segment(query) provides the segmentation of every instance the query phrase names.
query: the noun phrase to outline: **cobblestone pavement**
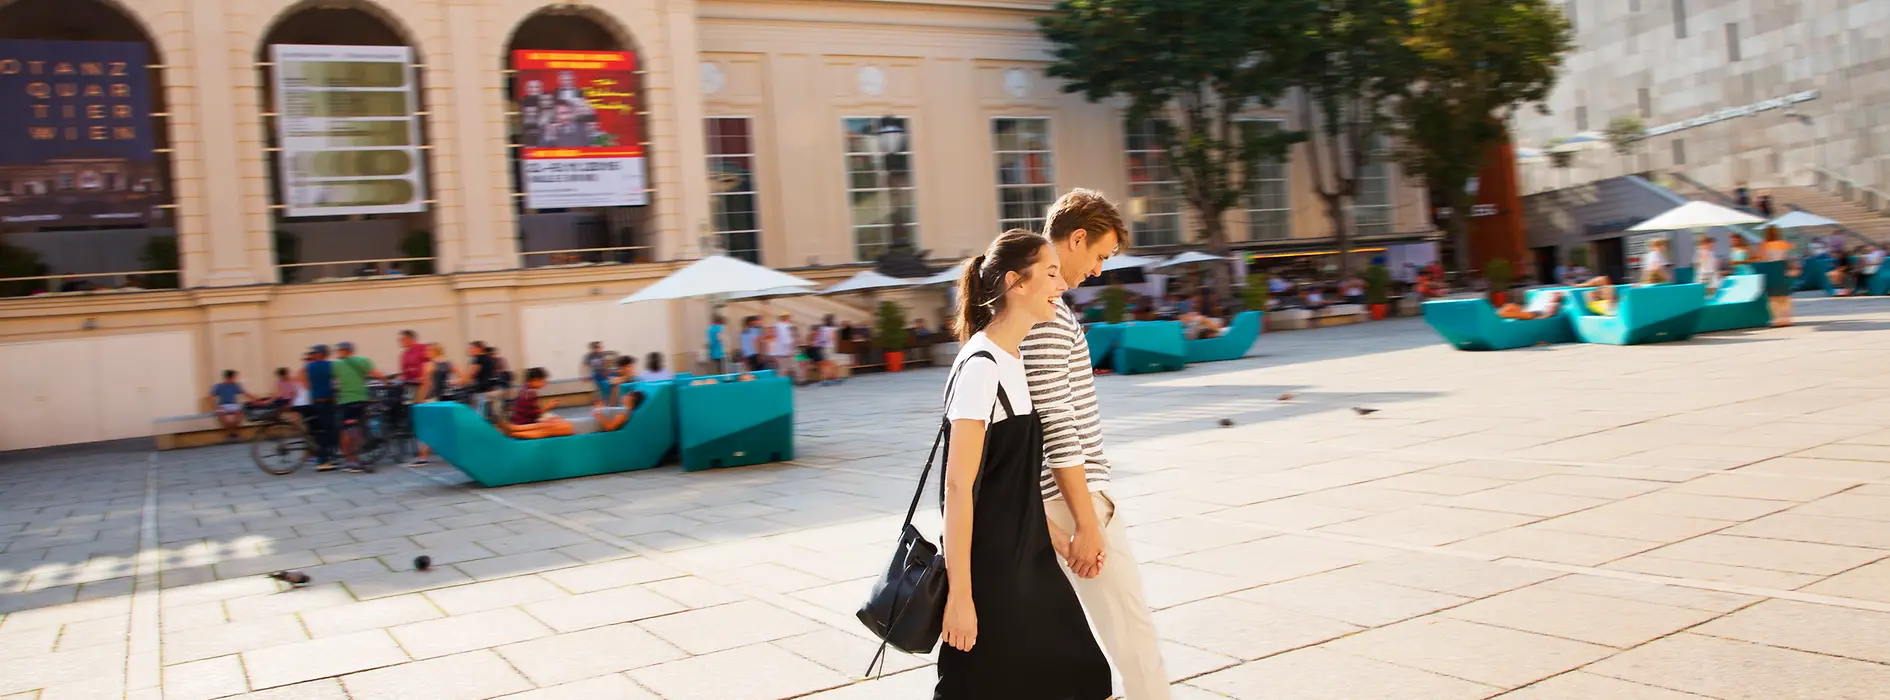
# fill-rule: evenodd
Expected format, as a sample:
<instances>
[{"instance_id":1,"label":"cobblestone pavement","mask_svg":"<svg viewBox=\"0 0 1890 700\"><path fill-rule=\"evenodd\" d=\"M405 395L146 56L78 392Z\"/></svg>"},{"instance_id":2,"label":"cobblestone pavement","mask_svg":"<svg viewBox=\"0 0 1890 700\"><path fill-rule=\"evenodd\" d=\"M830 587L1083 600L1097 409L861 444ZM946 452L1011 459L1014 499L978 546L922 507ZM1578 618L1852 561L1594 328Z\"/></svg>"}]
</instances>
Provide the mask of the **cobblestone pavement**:
<instances>
[{"instance_id":1,"label":"cobblestone pavement","mask_svg":"<svg viewBox=\"0 0 1890 700\"><path fill-rule=\"evenodd\" d=\"M1621 700L1890 698L1890 380L1880 371L1890 340L1890 302L1869 300L1801 301L1802 326L1636 348L1572 345L1490 353L1453 352L1410 319L1265 337L1256 357L1173 374L1100 380L1119 498L1148 585L1178 698ZM874 649L850 614L886 555L930 437L942 371L875 377L802 392L798 462L682 475L675 468L500 489L472 488L450 467L268 477L236 446L156 454L119 445L0 457L0 698L328 699L623 698L872 700L927 697L933 672L924 658L896 656L880 681L857 680ZM284 593L260 574L288 567L310 573L314 585ZM433 557L432 571L410 570L419 553Z\"/></svg>"}]
</instances>

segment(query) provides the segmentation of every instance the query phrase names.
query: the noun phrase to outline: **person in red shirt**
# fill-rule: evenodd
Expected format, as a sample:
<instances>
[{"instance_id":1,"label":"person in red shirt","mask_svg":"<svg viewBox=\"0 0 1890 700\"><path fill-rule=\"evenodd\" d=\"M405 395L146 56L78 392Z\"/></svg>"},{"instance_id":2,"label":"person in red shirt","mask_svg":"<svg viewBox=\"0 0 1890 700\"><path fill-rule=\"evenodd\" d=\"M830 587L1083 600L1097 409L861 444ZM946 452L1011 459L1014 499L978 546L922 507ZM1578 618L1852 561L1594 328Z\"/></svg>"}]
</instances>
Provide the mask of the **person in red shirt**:
<instances>
[{"instance_id":1,"label":"person in red shirt","mask_svg":"<svg viewBox=\"0 0 1890 700\"><path fill-rule=\"evenodd\" d=\"M399 361L401 381L411 386L416 386L421 382L426 367L430 360L426 344L419 342L414 330L402 330L399 334L398 342L402 350Z\"/></svg>"},{"instance_id":2,"label":"person in red shirt","mask_svg":"<svg viewBox=\"0 0 1890 700\"><path fill-rule=\"evenodd\" d=\"M524 386L513 401L512 410L507 420L500 421L497 425L501 432L511 437L521 439L533 439L573 435L575 431L571 423L563 418L547 412L557 406L556 398L540 398L540 393L547 380L547 373L541 366L527 369Z\"/></svg>"}]
</instances>

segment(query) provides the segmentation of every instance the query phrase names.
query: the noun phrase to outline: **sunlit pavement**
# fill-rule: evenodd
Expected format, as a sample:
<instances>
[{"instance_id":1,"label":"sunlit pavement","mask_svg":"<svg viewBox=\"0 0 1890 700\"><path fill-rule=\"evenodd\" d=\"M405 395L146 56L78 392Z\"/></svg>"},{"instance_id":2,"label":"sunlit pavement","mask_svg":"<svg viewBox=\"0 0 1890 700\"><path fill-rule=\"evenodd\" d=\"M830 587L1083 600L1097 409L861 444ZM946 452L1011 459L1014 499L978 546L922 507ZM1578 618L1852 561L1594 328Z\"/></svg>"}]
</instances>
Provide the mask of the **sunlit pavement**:
<instances>
[{"instance_id":1,"label":"sunlit pavement","mask_svg":"<svg viewBox=\"0 0 1890 700\"><path fill-rule=\"evenodd\" d=\"M1458 699L1890 698L1890 353L1890 300L1802 300L1801 325L1641 347L1567 345L1491 353L1454 352L1418 321L1404 320L1265 336L1251 358L1162 375L1100 379L1115 486L1148 587L1178 698ZM858 680L875 648L851 614L886 558L934 427L943 371L926 370L801 391L797 463L685 474L675 468L501 489L473 488L451 467L268 477L239 446L161 453L112 446L0 455L0 698L325 698L454 700L479 698L886 699L929 697L929 661L896 654L880 681ZM283 568L308 572L313 585L286 592L261 574ZM424 552L433 570L411 570Z\"/></svg>"}]
</instances>

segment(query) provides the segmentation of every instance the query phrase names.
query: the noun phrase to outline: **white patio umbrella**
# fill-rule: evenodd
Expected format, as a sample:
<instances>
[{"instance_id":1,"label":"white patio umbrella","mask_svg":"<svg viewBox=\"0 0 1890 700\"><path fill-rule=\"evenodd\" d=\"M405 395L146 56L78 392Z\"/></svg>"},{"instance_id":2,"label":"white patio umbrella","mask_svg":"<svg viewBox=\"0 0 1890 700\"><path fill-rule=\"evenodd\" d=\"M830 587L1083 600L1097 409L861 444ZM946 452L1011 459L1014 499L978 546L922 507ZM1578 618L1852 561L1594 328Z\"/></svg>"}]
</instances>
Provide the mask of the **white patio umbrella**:
<instances>
[{"instance_id":1,"label":"white patio umbrella","mask_svg":"<svg viewBox=\"0 0 1890 700\"><path fill-rule=\"evenodd\" d=\"M700 298L720 302L739 294L749 294L751 299L757 293L784 288L796 289L814 287L815 283L807 280L731 257L718 255L703 258L651 285L618 301L623 304L651 301Z\"/></svg>"},{"instance_id":2,"label":"white patio umbrella","mask_svg":"<svg viewBox=\"0 0 1890 700\"><path fill-rule=\"evenodd\" d=\"M1765 222L1765 226L1783 229L1815 227L1822 226L1835 226L1842 225L1838 221L1800 210L1794 210L1768 222Z\"/></svg>"},{"instance_id":3,"label":"white patio umbrella","mask_svg":"<svg viewBox=\"0 0 1890 700\"><path fill-rule=\"evenodd\" d=\"M917 281L918 285L926 286L940 284L956 284L962 275L965 266L970 261L963 261L949 267L943 271Z\"/></svg>"},{"instance_id":4,"label":"white patio umbrella","mask_svg":"<svg viewBox=\"0 0 1890 700\"><path fill-rule=\"evenodd\" d=\"M759 301L781 297L802 296L816 293L811 287L780 287L776 288L729 295L725 298L727 302Z\"/></svg>"},{"instance_id":5,"label":"white patio umbrella","mask_svg":"<svg viewBox=\"0 0 1890 700\"><path fill-rule=\"evenodd\" d=\"M1219 262L1227 262L1229 258L1196 251L1185 251L1153 266L1157 268L1173 267L1198 263Z\"/></svg>"},{"instance_id":6,"label":"white patio umbrella","mask_svg":"<svg viewBox=\"0 0 1890 700\"><path fill-rule=\"evenodd\" d=\"M819 294L826 295L843 293L915 286L922 281L892 277L869 269L859 273L845 280L820 291Z\"/></svg>"},{"instance_id":7,"label":"white patio umbrella","mask_svg":"<svg viewBox=\"0 0 1890 700\"><path fill-rule=\"evenodd\" d=\"M1691 201L1627 229L1637 232L1697 229L1763 223L1764 219L1722 206L1702 201Z\"/></svg>"},{"instance_id":8,"label":"white patio umbrella","mask_svg":"<svg viewBox=\"0 0 1890 700\"><path fill-rule=\"evenodd\" d=\"M1106 260L1101 267L1101 272L1106 272L1123 269L1134 268L1148 268L1156 265L1161 261L1151 258L1132 255L1117 255Z\"/></svg>"}]
</instances>

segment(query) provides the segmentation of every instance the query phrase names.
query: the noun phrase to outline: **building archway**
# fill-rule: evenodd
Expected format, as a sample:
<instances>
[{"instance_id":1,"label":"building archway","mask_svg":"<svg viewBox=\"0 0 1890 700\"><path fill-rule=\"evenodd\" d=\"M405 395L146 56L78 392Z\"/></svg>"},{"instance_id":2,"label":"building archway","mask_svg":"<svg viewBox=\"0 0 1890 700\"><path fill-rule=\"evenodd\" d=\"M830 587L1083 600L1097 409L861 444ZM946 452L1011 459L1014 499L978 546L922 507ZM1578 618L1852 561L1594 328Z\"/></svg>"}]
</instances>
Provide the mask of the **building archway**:
<instances>
[{"instance_id":1,"label":"building archway","mask_svg":"<svg viewBox=\"0 0 1890 700\"><path fill-rule=\"evenodd\" d=\"M0 297L119 288L162 289L179 287L179 256L172 204L171 140L161 52L141 22L113 0L0 0L0 89L5 95L0 123L10 127L0 135Z\"/></svg>"},{"instance_id":2,"label":"building archway","mask_svg":"<svg viewBox=\"0 0 1890 700\"><path fill-rule=\"evenodd\" d=\"M511 181L521 263L524 267L639 262L648 262L655 235L654 193L649 183L648 105L643 94L643 57L630 33L611 17L593 8L559 6L540 9L520 22L508 40L504 57ZM628 53L628 61L561 60L584 57L561 52ZM534 57L520 52L547 52Z\"/></svg>"},{"instance_id":3,"label":"building archway","mask_svg":"<svg viewBox=\"0 0 1890 700\"><path fill-rule=\"evenodd\" d=\"M279 278L283 283L431 273L435 270L435 221L423 54L398 20L380 7L364 0L308 0L279 14L256 49L263 97L266 153L272 193L271 218Z\"/></svg>"}]
</instances>

